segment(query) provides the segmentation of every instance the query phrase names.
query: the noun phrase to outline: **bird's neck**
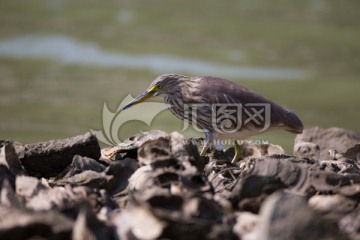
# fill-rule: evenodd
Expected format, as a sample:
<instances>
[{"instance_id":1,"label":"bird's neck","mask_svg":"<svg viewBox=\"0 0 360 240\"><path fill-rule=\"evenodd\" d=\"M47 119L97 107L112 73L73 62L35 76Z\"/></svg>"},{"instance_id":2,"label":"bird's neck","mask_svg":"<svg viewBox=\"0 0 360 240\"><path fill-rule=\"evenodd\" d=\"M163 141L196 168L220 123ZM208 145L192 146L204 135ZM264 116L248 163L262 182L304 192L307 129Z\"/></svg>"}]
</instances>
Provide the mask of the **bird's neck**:
<instances>
[{"instance_id":1,"label":"bird's neck","mask_svg":"<svg viewBox=\"0 0 360 240\"><path fill-rule=\"evenodd\" d=\"M179 82L179 86L182 97L183 98L185 102L193 102L198 94L199 88L199 78L195 77L188 77L184 79L181 79Z\"/></svg>"},{"instance_id":2,"label":"bird's neck","mask_svg":"<svg viewBox=\"0 0 360 240\"><path fill-rule=\"evenodd\" d=\"M194 77L186 77L184 76L183 78L179 78L177 84L165 95L164 99L167 104L172 105L176 102L176 105L183 104L193 103L195 101L197 102L198 91L199 79Z\"/></svg>"}]
</instances>

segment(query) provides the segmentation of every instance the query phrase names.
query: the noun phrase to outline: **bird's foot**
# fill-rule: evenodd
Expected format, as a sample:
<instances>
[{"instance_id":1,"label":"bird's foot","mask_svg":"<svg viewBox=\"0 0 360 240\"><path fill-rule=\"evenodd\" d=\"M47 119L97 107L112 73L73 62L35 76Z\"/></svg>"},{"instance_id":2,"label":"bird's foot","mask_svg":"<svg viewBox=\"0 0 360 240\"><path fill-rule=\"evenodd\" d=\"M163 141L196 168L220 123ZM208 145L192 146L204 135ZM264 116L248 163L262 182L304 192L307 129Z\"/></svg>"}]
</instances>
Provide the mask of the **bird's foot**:
<instances>
[{"instance_id":1,"label":"bird's foot","mask_svg":"<svg viewBox=\"0 0 360 240\"><path fill-rule=\"evenodd\" d=\"M234 143L234 147L235 153L233 158L231 162L232 163L237 163L239 158L240 158L241 153L241 149L239 145L235 139Z\"/></svg>"},{"instance_id":2,"label":"bird's foot","mask_svg":"<svg viewBox=\"0 0 360 240\"><path fill-rule=\"evenodd\" d=\"M202 149L200 153L200 156L205 156L206 152L207 152L208 146L205 144Z\"/></svg>"},{"instance_id":3,"label":"bird's foot","mask_svg":"<svg viewBox=\"0 0 360 240\"><path fill-rule=\"evenodd\" d=\"M200 153L200 156L205 156L205 155L207 151L211 145L212 143L213 137L212 133L207 131L206 133L205 131L205 140L204 145Z\"/></svg>"}]
</instances>

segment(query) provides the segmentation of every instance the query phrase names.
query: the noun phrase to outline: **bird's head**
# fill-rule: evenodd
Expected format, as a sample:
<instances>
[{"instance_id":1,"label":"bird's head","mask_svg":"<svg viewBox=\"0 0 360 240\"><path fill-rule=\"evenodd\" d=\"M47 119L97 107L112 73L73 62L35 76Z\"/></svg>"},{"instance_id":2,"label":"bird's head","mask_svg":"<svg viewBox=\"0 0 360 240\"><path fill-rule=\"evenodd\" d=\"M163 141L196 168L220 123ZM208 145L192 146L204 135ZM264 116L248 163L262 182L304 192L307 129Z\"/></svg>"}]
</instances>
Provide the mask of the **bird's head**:
<instances>
[{"instance_id":1,"label":"bird's head","mask_svg":"<svg viewBox=\"0 0 360 240\"><path fill-rule=\"evenodd\" d=\"M145 101L146 100L154 96L157 96L167 94L172 94L178 91L179 87L180 81L187 78L188 77L176 74L165 74L157 77L143 93L138 96L132 101L125 105L121 110L124 110L131 107L132 106Z\"/></svg>"}]
</instances>

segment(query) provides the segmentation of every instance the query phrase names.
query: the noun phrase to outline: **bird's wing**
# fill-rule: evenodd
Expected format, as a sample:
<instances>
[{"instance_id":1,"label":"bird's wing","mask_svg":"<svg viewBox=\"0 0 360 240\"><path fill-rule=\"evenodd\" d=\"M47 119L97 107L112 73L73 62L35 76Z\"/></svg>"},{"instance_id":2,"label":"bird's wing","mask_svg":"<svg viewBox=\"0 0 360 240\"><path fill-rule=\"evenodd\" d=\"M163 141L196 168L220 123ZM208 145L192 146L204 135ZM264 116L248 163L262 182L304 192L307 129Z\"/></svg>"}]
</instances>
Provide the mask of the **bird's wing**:
<instances>
[{"instance_id":1,"label":"bird's wing","mask_svg":"<svg viewBox=\"0 0 360 240\"><path fill-rule=\"evenodd\" d=\"M255 114L261 112L263 113L270 108L270 116L269 127L285 127L285 129L291 132L298 133L302 132L303 126L299 118L292 112L287 109L280 106L272 101L245 87L224 79L205 76L207 77L201 77L199 87L200 90L205 102L212 104L241 104L243 111L243 121L255 116L251 114ZM250 119L249 124L249 128L255 127L256 123ZM259 125L265 126L265 122Z\"/></svg>"}]
</instances>

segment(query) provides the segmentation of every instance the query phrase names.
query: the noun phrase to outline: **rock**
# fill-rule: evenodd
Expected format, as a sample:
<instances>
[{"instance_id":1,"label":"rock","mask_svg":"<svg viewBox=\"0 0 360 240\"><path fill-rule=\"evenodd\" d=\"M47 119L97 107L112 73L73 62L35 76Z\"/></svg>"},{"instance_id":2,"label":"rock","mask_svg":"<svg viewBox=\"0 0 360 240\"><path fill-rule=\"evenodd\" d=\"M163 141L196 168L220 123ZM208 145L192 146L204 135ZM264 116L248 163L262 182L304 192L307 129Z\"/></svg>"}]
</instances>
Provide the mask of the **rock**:
<instances>
[{"instance_id":1,"label":"rock","mask_svg":"<svg viewBox=\"0 0 360 240\"><path fill-rule=\"evenodd\" d=\"M171 152L174 157L175 158L180 161L185 168L189 168L193 166L195 166L199 171L203 171L205 164L204 158L201 158L197 147L194 143L194 141L190 141L190 140L185 138L184 136L177 132L172 132L170 135L170 140Z\"/></svg>"},{"instance_id":2,"label":"rock","mask_svg":"<svg viewBox=\"0 0 360 240\"><path fill-rule=\"evenodd\" d=\"M130 158L125 158L125 159L112 162L106 169L105 172L106 175L112 176L113 177L109 180L108 187L109 193L114 194L118 193L125 190L127 187L129 183L129 179L138 168L138 161Z\"/></svg>"},{"instance_id":3,"label":"rock","mask_svg":"<svg viewBox=\"0 0 360 240\"><path fill-rule=\"evenodd\" d=\"M343 157L358 161L360 161L360 144L357 144L352 147L346 150L346 152L342 154L343 156Z\"/></svg>"},{"instance_id":4,"label":"rock","mask_svg":"<svg viewBox=\"0 0 360 240\"><path fill-rule=\"evenodd\" d=\"M360 184L352 184L354 185L349 185L341 187L338 192L340 194L348 198L355 200L356 202L360 202Z\"/></svg>"},{"instance_id":5,"label":"rock","mask_svg":"<svg viewBox=\"0 0 360 240\"><path fill-rule=\"evenodd\" d=\"M70 188L70 185L65 187L56 187L48 189L44 189L40 191L35 195L31 198L27 199L25 205L30 209L41 211L55 209L64 209L72 207L80 203L86 202L90 200L91 190L87 188L82 186L80 187Z\"/></svg>"},{"instance_id":6,"label":"rock","mask_svg":"<svg viewBox=\"0 0 360 240\"><path fill-rule=\"evenodd\" d=\"M330 170L325 171L323 165L308 159L287 158L265 157L256 159L254 158L244 162L242 169L242 180L247 176L258 176L269 177L273 179L278 179L289 189L294 192L305 194L325 193L334 192L343 185L347 185L352 182L356 183L360 182L360 174L339 174ZM355 169L354 171L360 171Z\"/></svg>"},{"instance_id":7,"label":"rock","mask_svg":"<svg viewBox=\"0 0 360 240\"><path fill-rule=\"evenodd\" d=\"M7 167L13 175L22 175L24 174L24 170L22 166L16 153L15 149L11 143L9 142L4 142L0 154L0 164L1 164Z\"/></svg>"},{"instance_id":8,"label":"rock","mask_svg":"<svg viewBox=\"0 0 360 240\"><path fill-rule=\"evenodd\" d=\"M248 176L270 177L266 181L278 181L284 184L287 188L294 189L294 191L302 192L306 192L310 187L309 180L309 176L308 172L312 165L312 163L302 159L290 158L263 157L255 159L257 158L250 159L243 164L242 171L242 180Z\"/></svg>"},{"instance_id":9,"label":"rock","mask_svg":"<svg viewBox=\"0 0 360 240\"><path fill-rule=\"evenodd\" d=\"M132 207L126 210L114 218L113 223L116 227L117 235L119 239L133 239L128 236L132 236L138 239L150 240L153 239L158 239L162 234L166 225L166 223L160 220L156 217L148 210L146 208Z\"/></svg>"},{"instance_id":10,"label":"rock","mask_svg":"<svg viewBox=\"0 0 360 240\"><path fill-rule=\"evenodd\" d=\"M259 215L248 212L239 212L235 214L237 215L236 219L236 223L233 228L233 230L237 235L240 239L257 239L258 231L258 229Z\"/></svg>"},{"instance_id":11,"label":"rock","mask_svg":"<svg viewBox=\"0 0 360 240\"><path fill-rule=\"evenodd\" d=\"M97 161L91 158L79 156L80 155L75 155L72 162L63 172L56 176L55 180L63 178L68 178L76 175L77 174L82 172L88 170L100 173L101 172L105 170L106 166L103 165Z\"/></svg>"},{"instance_id":12,"label":"rock","mask_svg":"<svg viewBox=\"0 0 360 240\"><path fill-rule=\"evenodd\" d=\"M69 175L72 176L83 171L89 170L97 172L101 172L105 170L105 166L101 164L97 161L91 158L79 156L80 155L75 155L73 158L72 167L73 165L73 170L72 174Z\"/></svg>"},{"instance_id":13,"label":"rock","mask_svg":"<svg viewBox=\"0 0 360 240\"><path fill-rule=\"evenodd\" d=\"M138 158L140 165L150 165L153 169L160 168L170 168L178 169L182 168L189 169L194 168L193 171L197 170L193 167L197 167L201 172L204 167L204 163L200 159L197 147L193 143L186 140L183 136L176 132L172 132L169 136L147 141L138 149Z\"/></svg>"},{"instance_id":14,"label":"rock","mask_svg":"<svg viewBox=\"0 0 360 240\"><path fill-rule=\"evenodd\" d=\"M294 153L293 151L294 156L298 157L314 159L314 160L318 160L320 157L320 148L317 144L310 142L304 142L300 141L300 142L295 143L294 148Z\"/></svg>"},{"instance_id":15,"label":"rock","mask_svg":"<svg viewBox=\"0 0 360 240\"><path fill-rule=\"evenodd\" d=\"M285 154L285 150L279 145L269 144L262 144L260 145L261 151L261 155L264 156L281 155Z\"/></svg>"},{"instance_id":16,"label":"rock","mask_svg":"<svg viewBox=\"0 0 360 240\"><path fill-rule=\"evenodd\" d=\"M148 209L147 214L148 216L143 218L141 226L137 226L142 230L137 230L144 234L145 239L152 239L145 235L144 226L146 223L145 218L150 218L150 223L153 222L158 226L154 228L159 230L154 233L159 234L162 232L159 238L164 239L195 239L206 238L207 235L216 236L222 235L233 236L233 234L223 221L224 212L217 203L210 199L205 198L201 196L182 195L178 196L171 195L170 192L164 192L160 193L156 191L146 196L139 194L134 195L136 205L136 209ZM132 231L133 235L139 236L134 229ZM217 228L216 232L212 231L213 228ZM232 237L227 238L231 239Z\"/></svg>"},{"instance_id":17,"label":"rock","mask_svg":"<svg viewBox=\"0 0 360 240\"><path fill-rule=\"evenodd\" d=\"M320 148L320 159L328 159L328 150L333 149L339 152L339 153L343 153L347 151L347 150L355 145L360 143L360 133L358 132L345 129L341 128L330 128L326 129L318 127L304 129L303 133L296 136L295 143L302 142L311 142L317 144Z\"/></svg>"},{"instance_id":18,"label":"rock","mask_svg":"<svg viewBox=\"0 0 360 240\"><path fill-rule=\"evenodd\" d=\"M350 182L349 178L330 172L318 170L316 165L310 169L310 171L308 176L307 187L307 191L311 187L319 193L325 193L334 192L338 190L342 185L349 184Z\"/></svg>"},{"instance_id":19,"label":"rock","mask_svg":"<svg viewBox=\"0 0 360 240\"><path fill-rule=\"evenodd\" d=\"M220 194L223 196L228 194L234 186L241 172L238 166L234 167L229 161L224 161L226 162L221 161L211 160L206 166L204 170L204 174L209 180L213 187L215 192Z\"/></svg>"},{"instance_id":20,"label":"rock","mask_svg":"<svg viewBox=\"0 0 360 240\"><path fill-rule=\"evenodd\" d=\"M339 221L342 217L351 212L355 209L357 205L357 201L348 198L338 194L334 195L316 195L310 198L308 203L310 207L319 212L328 219L334 220L335 221Z\"/></svg>"},{"instance_id":21,"label":"rock","mask_svg":"<svg viewBox=\"0 0 360 240\"><path fill-rule=\"evenodd\" d=\"M96 216L92 211L87 205L83 205L85 206L82 206L77 216L74 226L72 234L72 240L80 240L87 239L85 240L106 239L110 239L112 238L112 234L110 229L103 222L98 220Z\"/></svg>"},{"instance_id":22,"label":"rock","mask_svg":"<svg viewBox=\"0 0 360 240\"><path fill-rule=\"evenodd\" d=\"M327 151L329 152L328 153L332 160L338 160L344 156L336 150L335 149L331 149Z\"/></svg>"},{"instance_id":23,"label":"rock","mask_svg":"<svg viewBox=\"0 0 360 240\"><path fill-rule=\"evenodd\" d=\"M267 156L275 155L279 155L286 154L284 150L281 146L277 145L269 144L257 144L256 142L252 141L244 141L239 145L240 149L240 159L244 160L249 158ZM233 157L235 152L234 147L231 147L225 151L227 158L231 160Z\"/></svg>"},{"instance_id":24,"label":"rock","mask_svg":"<svg viewBox=\"0 0 360 240\"><path fill-rule=\"evenodd\" d=\"M170 142L169 138L162 138L157 139L148 141L141 146L138 151L138 159L140 165L149 165L153 168L173 167L177 168L180 164L176 158L172 155L170 147Z\"/></svg>"},{"instance_id":25,"label":"rock","mask_svg":"<svg viewBox=\"0 0 360 240\"><path fill-rule=\"evenodd\" d=\"M316 142L298 142L295 148L295 157L286 155L280 146L269 144L258 145L253 142L242 143L242 159L236 164L230 163L234 149L220 151L209 149L205 156L199 156L200 139L188 139L176 132L168 134L157 130L137 135L112 148L104 149L99 159L99 152L92 152L98 145L91 135L73 140L51 141L39 144L25 145L0 140L3 151L0 162L0 239L125 239L241 239L245 240L270 239L359 239L360 164L357 158L359 154L359 144L341 152L334 149L333 159L320 157Z\"/></svg>"},{"instance_id":26,"label":"rock","mask_svg":"<svg viewBox=\"0 0 360 240\"><path fill-rule=\"evenodd\" d=\"M0 186L2 186L4 181L8 181L11 185L14 189L15 187L15 177L10 171L7 167L7 166L0 164Z\"/></svg>"},{"instance_id":27,"label":"rock","mask_svg":"<svg viewBox=\"0 0 360 240\"><path fill-rule=\"evenodd\" d=\"M44 177L46 178L55 176L62 172L72 161L74 156L78 155L95 159L99 159L100 155L100 147L94 134L88 133L78 136L66 139L43 142L31 144L25 144L23 152L18 153L20 161L28 173L29 175L37 177Z\"/></svg>"},{"instance_id":28,"label":"rock","mask_svg":"<svg viewBox=\"0 0 360 240\"><path fill-rule=\"evenodd\" d=\"M47 185L43 184L40 180L34 177L26 176L17 176L15 181L16 185L16 194L19 196L29 199L34 196L38 194L40 191L49 189L51 188Z\"/></svg>"},{"instance_id":29,"label":"rock","mask_svg":"<svg viewBox=\"0 0 360 240\"><path fill-rule=\"evenodd\" d=\"M252 175L241 179L237 182L232 192L231 198L230 198L234 206L243 211L247 211L255 213L259 213L258 212L263 201L266 197L277 190L285 188L286 186L279 178L271 176L262 176Z\"/></svg>"},{"instance_id":30,"label":"rock","mask_svg":"<svg viewBox=\"0 0 360 240\"><path fill-rule=\"evenodd\" d=\"M212 187L208 180L198 173L186 172L185 170L180 176L179 181L179 185L181 189L186 189L186 191L191 192L195 194L201 194L205 195L207 193L213 194L214 192ZM163 178L165 174L162 174L162 176L157 176L160 182L160 177L162 177Z\"/></svg>"},{"instance_id":31,"label":"rock","mask_svg":"<svg viewBox=\"0 0 360 240\"><path fill-rule=\"evenodd\" d=\"M157 169L153 170L148 166L143 166L134 173L129 180L129 190L142 192L144 195L151 190L151 192L156 191L160 192L165 191L170 191L174 195L179 195L191 193L194 194L199 194L212 193L213 191L212 187L205 177L203 177L199 174L195 173L192 171L169 169Z\"/></svg>"},{"instance_id":32,"label":"rock","mask_svg":"<svg viewBox=\"0 0 360 240\"><path fill-rule=\"evenodd\" d=\"M359 232L360 226L360 206L358 205L356 209L350 213L348 214L339 221L339 227L342 231L342 232L346 233L350 240L356 240L360 239L360 230Z\"/></svg>"},{"instance_id":33,"label":"rock","mask_svg":"<svg viewBox=\"0 0 360 240\"><path fill-rule=\"evenodd\" d=\"M109 184L109 182L114 178L111 176L107 175L103 172L99 173L91 170L86 170L73 176L60 179L53 182L54 185L61 186L69 185L76 186L86 186L92 188L100 189L101 188L106 188Z\"/></svg>"},{"instance_id":34,"label":"rock","mask_svg":"<svg viewBox=\"0 0 360 240\"><path fill-rule=\"evenodd\" d=\"M90 240L96 240L96 238L94 234L92 232L87 226L87 218L85 210L82 210L78 215L75 223L73 228L72 235L72 240L81 240L85 239Z\"/></svg>"},{"instance_id":35,"label":"rock","mask_svg":"<svg viewBox=\"0 0 360 240\"><path fill-rule=\"evenodd\" d=\"M33 211L24 209L0 206L0 239L29 239L33 238L42 239L70 239L73 226L73 221L58 212L52 211L42 212Z\"/></svg>"},{"instance_id":36,"label":"rock","mask_svg":"<svg viewBox=\"0 0 360 240\"><path fill-rule=\"evenodd\" d=\"M17 199L13 188L7 179L3 179L5 180L2 183L2 185L0 191L0 204L1 206L12 207L20 207L21 205L18 199Z\"/></svg>"},{"instance_id":37,"label":"rock","mask_svg":"<svg viewBox=\"0 0 360 240\"><path fill-rule=\"evenodd\" d=\"M349 176L353 176L353 180L358 179L356 182L360 181L359 176L360 169L358 166L355 161L345 158L340 158L342 159L334 160L321 160L318 162L320 167L320 169L330 172L334 172L342 175Z\"/></svg>"},{"instance_id":38,"label":"rock","mask_svg":"<svg viewBox=\"0 0 360 240\"><path fill-rule=\"evenodd\" d=\"M105 159L110 159L114 157L115 155L123 153L126 155L122 156L121 157L121 158L125 157L132 158L137 158L137 154L136 153L138 148L148 141L153 140L155 140L161 138L165 138L169 137L168 134L162 131L158 130L151 130L153 131L146 132L142 132L125 140L124 142L118 144L118 145L103 149L101 152L101 157Z\"/></svg>"},{"instance_id":39,"label":"rock","mask_svg":"<svg viewBox=\"0 0 360 240\"><path fill-rule=\"evenodd\" d=\"M290 193L280 192L276 192L269 197L265 202L260 211L259 232L259 240L277 239L278 240L299 239L316 240L321 239L333 240L346 239L340 232L336 224L333 223L322 218L308 207L304 197Z\"/></svg>"},{"instance_id":40,"label":"rock","mask_svg":"<svg viewBox=\"0 0 360 240\"><path fill-rule=\"evenodd\" d=\"M129 179L129 190L134 191L141 191L144 189L150 188L150 187L154 186L153 178L153 174L152 170L150 166L142 166L135 171Z\"/></svg>"}]
</instances>

